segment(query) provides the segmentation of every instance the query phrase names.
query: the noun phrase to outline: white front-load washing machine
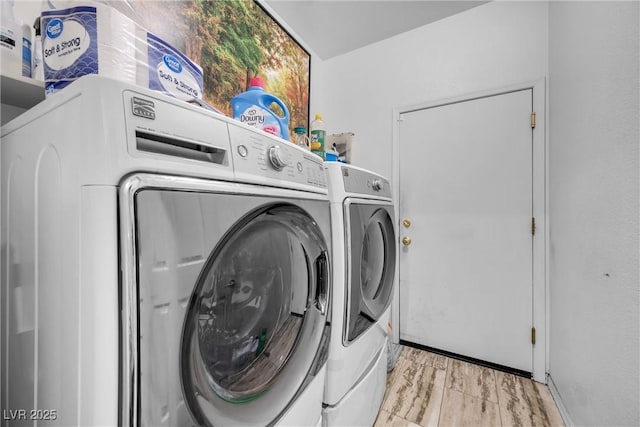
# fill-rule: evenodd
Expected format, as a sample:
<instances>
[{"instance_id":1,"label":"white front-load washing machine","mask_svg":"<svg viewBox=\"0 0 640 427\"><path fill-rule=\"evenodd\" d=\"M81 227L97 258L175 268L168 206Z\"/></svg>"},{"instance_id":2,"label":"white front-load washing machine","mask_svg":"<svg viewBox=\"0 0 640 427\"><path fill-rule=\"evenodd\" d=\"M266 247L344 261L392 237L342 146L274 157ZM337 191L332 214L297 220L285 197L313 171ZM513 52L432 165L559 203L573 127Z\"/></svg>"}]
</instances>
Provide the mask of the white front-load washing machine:
<instances>
[{"instance_id":1,"label":"white front-load washing machine","mask_svg":"<svg viewBox=\"0 0 640 427\"><path fill-rule=\"evenodd\" d=\"M96 76L87 75L2 127L2 363L2 411L8 425L33 424L37 419L50 425L202 426L247 425L320 425L330 326L331 253L330 212L322 159L282 140L202 108L139 87Z\"/></svg>"},{"instance_id":2,"label":"white front-load washing machine","mask_svg":"<svg viewBox=\"0 0 640 427\"><path fill-rule=\"evenodd\" d=\"M348 426L373 425L380 407L386 387L388 326L397 258L394 208L389 181L378 174L350 165L337 162L325 162L331 204L333 253L332 323L323 408L323 422L325 426Z\"/></svg>"}]
</instances>

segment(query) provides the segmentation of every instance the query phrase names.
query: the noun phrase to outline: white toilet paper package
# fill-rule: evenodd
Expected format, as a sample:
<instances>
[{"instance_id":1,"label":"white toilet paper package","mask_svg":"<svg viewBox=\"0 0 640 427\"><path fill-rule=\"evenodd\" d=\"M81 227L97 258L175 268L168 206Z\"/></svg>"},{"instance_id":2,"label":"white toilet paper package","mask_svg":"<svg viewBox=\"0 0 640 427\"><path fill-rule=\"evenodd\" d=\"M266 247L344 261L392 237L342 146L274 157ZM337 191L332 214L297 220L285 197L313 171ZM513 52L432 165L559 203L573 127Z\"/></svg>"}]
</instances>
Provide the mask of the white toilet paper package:
<instances>
[{"instance_id":1,"label":"white toilet paper package","mask_svg":"<svg viewBox=\"0 0 640 427\"><path fill-rule=\"evenodd\" d=\"M47 95L59 91L76 79L86 74L98 74L157 90L185 100L202 99L203 87L202 69L183 54L157 36L150 33L124 14L107 4L97 2L55 1L55 9L42 11L41 18L45 88Z\"/></svg>"},{"instance_id":2,"label":"white toilet paper package","mask_svg":"<svg viewBox=\"0 0 640 427\"><path fill-rule=\"evenodd\" d=\"M136 66L135 23L119 12L104 5L97 4L92 6L79 6L63 9L43 11L41 17L43 55L45 86L47 93L53 93L63 88L76 79L87 74L99 74L136 84Z\"/></svg>"},{"instance_id":3,"label":"white toilet paper package","mask_svg":"<svg viewBox=\"0 0 640 427\"><path fill-rule=\"evenodd\" d=\"M174 48L162 39L152 33L146 32L147 60L141 62L145 65L142 72L138 76L138 83L152 89L167 93L181 99L189 100L193 98L202 99L203 95L203 75L202 68L193 62L178 50ZM143 75L146 69L148 80Z\"/></svg>"}]
</instances>

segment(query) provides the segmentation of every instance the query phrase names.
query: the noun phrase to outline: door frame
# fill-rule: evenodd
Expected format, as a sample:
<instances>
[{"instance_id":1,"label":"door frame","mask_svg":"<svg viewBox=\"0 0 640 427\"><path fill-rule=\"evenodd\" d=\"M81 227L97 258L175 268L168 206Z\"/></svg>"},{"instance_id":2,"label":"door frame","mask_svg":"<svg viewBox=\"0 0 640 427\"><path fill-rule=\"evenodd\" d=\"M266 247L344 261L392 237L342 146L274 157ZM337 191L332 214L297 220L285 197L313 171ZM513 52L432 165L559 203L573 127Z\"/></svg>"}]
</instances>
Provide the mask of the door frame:
<instances>
[{"instance_id":1,"label":"door frame","mask_svg":"<svg viewBox=\"0 0 640 427\"><path fill-rule=\"evenodd\" d=\"M548 139L546 98L547 99L546 77L535 80L494 89L490 89L449 98L435 100L393 108L393 134L392 138L393 150L392 175L393 179L392 191L395 208L397 238L400 239L401 219L399 209L400 203L400 129L401 115L409 112L514 92L531 89L532 93L533 110L536 114L536 123L533 135L533 146L532 159L533 163L532 192L533 215L536 220L536 232L533 242L532 326L536 329L536 343L533 347L533 362L532 371L533 379L545 384L548 367L549 281L548 276L549 236L548 213ZM400 332L399 327L400 291L399 287L400 269L400 244L396 245L398 264L395 275L395 283L391 314L392 332L393 343L399 343Z\"/></svg>"}]
</instances>

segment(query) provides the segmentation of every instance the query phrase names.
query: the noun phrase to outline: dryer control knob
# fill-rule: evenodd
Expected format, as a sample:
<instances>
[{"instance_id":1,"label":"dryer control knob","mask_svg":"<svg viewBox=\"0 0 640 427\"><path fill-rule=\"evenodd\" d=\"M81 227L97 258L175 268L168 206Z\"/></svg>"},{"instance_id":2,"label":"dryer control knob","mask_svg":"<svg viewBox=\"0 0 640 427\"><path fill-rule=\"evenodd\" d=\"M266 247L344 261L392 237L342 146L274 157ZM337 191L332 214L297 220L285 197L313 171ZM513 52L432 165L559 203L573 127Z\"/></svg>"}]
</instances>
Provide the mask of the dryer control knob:
<instances>
[{"instance_id":1,"label":"dryer control knob","mask_svg":"<svg viewBox=\"0 0 640 427\"><path fill-rule=\"evenodd\" d=\"M271 164L273 168L277 170L281 170L288 165L288 164L283 155L280 146L275 145L268 148L268 157Z\"/></svg>"},{"instance_id":2,"label":"dryer control knob","mask_svg":"<svg viewBox=\"0 0 640 427\"><path fill-rule=\"evenodd\" d=\"M378 179L374 179L372 183L372 187L374 191L378 191L382 190L382 182Z\"/></svg>"}]
</instances>

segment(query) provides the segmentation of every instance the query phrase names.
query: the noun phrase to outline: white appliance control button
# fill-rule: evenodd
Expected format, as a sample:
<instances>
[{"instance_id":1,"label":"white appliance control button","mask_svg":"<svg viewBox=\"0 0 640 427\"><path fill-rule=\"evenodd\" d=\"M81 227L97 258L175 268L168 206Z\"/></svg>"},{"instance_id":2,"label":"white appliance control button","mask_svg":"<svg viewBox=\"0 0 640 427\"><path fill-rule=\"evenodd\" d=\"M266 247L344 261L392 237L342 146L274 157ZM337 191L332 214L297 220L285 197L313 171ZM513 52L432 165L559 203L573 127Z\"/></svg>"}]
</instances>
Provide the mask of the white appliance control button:
<instances>
[{"instance_id":1,"label":"white appliance control button","mask_svg":"<svg viewBox=\"0 0 640 427\"><path fill-rule=\"evenodd\" d=\"M378 179L374 179L372 183L372 187L374 191L381 191L382 189L382 182Z\"/></svg>"},{"instance_id":2,"label":"white appliance control button","mask_svg":"<svg viewBox=\"0 0 640 427\"><path fill-rule=\"evenodd\" d=\"M280 146L275 145L268 148L268 157L271 164L273 168L279 171L288 165L282 153Z\"/></svg>"},{"instance_id":3,"label":"white appliance control button","mask_svg":"<svg viewBox=\"0 0 640 427\"><path fill-rule=\"evenodd\" d=\"M237 148L238 154L242 157L246 157L248 154L248 150L246 146L244 145L239 145Z\"/></svg>"}]
</instances>

